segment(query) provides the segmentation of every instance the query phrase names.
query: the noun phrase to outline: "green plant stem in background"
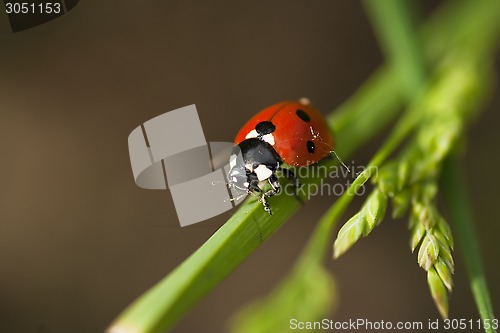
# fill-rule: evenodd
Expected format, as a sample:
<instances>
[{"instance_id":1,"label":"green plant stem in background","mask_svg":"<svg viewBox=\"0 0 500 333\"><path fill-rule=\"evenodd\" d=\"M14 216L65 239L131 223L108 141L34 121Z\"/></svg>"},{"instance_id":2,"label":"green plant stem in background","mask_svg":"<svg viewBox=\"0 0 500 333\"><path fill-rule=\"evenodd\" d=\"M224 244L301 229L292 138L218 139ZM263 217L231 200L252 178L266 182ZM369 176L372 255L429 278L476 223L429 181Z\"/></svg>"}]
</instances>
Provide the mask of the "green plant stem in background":
<instances>
[{"instance_id":1,"label":"green plant stem in background","mask_svg":"<svg viewBox=\"0 0 500 333\"><path fill-rule=\"evenodd\" d=\"M228 275L250 254L279 228L300 206L293 197L281 196L272 199L274 216L269 217L255 200L247 200L233 216L203 245L165 278L130 305L117 319L107 332L137 332L159 333L170 329L184 314ZM383 129L394 118L400 99L398 95L398 77L392 68L385 67L380 70L348 101L342 105L336 113L328 117L329 122L333 124L336 131L338 146L337 152L345 158ZM489 7L475 2L455 2L439 13L426 30L425 41L429 40L430 46L425 53L431 59L436 58L445 52L450 45L447 40L458 40L455 35L464 34L468 25L479 24L486 30L491 15ZM340 199L342 203L334 215L338 217L347 205L346 199ZM330 233L319 235L328 242ZM323 253L324 248L319 248L313 252ZM306 182L318 182L320 179L311 179ZM461 16L455 13L467 13ZM481 6L481 11L475 8Z\"/></svg>"},{"instance_id":2,"label":"green plant stem in background","mask_svg":"<svg viewBox=\"0 0 500 333\"><path fill-rule=\"evenodd\" d=\"M425 66L425 60L415 29L412 25L413 22L407 0L365 0L364 5L386 57L386 61L392 65L398 73L399 81L402 85L401 89L405 95L409 100L415 99L424 87L426 79Z\"/></svg>"},{"instance_id":3,"label":"green plant stem in background","mask_svg":"<svg viewBox=\"0 0 500 333\"><path fill-rule=\"evenodd\" d=\"M374 0L364 0L364 6L375 29L374 29L388 61L396 71L399 81L403 86L401 89L408 101L414 101L421 93L425 87L426 79L425 60L420 41L412 24L411 14L409 9L407 0L386 0L382 1ZM407 135L416 123L420 111L416 108L405 115L407 119L399 123L397 128L394 133L377 153L372 160L370 164L378 166L386 159L395 147L401 143L403 138Z\"/></svg>"},{"instance_id":4,"label":"green plant stem in background","mask_svg":"<svg viewBox=\"0 0 500 333\"><path fill-rule=\"evenodd\" d=\"M460 166L461 162L456 156L450 156L445 162L444 166L443 179L444 190L446 203L451 215L462 251L467 270L469 275L472 291L481 319L486 322L495 318L483 269L477 238L473 224L473 220L466 189L464 184L463 173ZM488 333L497 333L496 329L490 327L484 329Z\"/></svg>"}]
</instances>

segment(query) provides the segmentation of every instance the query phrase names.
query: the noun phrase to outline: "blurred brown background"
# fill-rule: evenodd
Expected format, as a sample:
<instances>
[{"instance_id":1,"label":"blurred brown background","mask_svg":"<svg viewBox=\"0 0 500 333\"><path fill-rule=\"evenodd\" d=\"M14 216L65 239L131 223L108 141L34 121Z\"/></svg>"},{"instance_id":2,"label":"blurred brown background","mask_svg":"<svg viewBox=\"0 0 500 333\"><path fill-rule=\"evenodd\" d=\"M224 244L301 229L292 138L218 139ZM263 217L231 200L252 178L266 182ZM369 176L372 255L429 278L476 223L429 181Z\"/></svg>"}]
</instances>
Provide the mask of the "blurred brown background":
<instances>
[{"instance_id":1,"label":"blurred brown background","mask_svg":"<svg viewBox=\"0 0 500 333\"><path fill-rule=\"evenodd\" d=\"M0 332L102 332L121 310L190 255L230 216L231 212L195 226L180 228L169 192L141 190L134 184L128 158L127 137L132 129L158 114L193 103L197 104L207 141L231 141L241 125L255 112L278 101L306 96L325 114L345 100L384 61L360 3L356 1L203 2L114 0L110 1L83 1L65 16L27 31L11 34L6 16L0 16L0 153ZM425 274L409 251L407 221L386 221L339 260L327 263L336 276L340 292L340 306L332 318L336 320L363 318L389 321L426 320L439 317L428 291ZM222 332L227 326L227 320L235 310L256 296L265 295L290 268L323 210L331 203L332 197L315 198L199 305L176 327L175 332ZM496 92L481 116L470 129L466 165L468 183L494 306L500 312L500 277L498 239L500 227L497 213L499 178L495 176L500 157L495 149L500 137L498 130L500 99ZM456 251L455 289L450 299L450 317L477 319L460 249ZM356 163L365 163L382 141L378 139L355 155ZM426 0L424 13L437 4ZM354 213L356 202L348 213Z\"/></svg>"}]
</instances>

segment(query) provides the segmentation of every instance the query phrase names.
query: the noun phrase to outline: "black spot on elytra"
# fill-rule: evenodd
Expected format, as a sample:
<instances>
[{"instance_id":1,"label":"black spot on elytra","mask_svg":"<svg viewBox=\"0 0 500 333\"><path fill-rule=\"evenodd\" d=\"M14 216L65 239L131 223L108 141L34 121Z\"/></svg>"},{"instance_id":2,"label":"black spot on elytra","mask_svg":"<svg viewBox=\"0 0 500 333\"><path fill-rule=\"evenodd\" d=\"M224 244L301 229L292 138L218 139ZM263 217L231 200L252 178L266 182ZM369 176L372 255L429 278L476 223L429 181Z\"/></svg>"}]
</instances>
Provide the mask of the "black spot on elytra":
<instances>
[{"instance_id":1,"label":"black spot on elytra","mask_svg":"<svg viewBox=\"0 0 500 333\"><path fill-rule=\"evenodd\" d=\"M307 149L309 153L313 154L315 151L315 146L314 142L310 141L307 141Z\"/></svg>"},{"instance_id":2,"label":"black spot on elytra","mask_svg":"<svg viewBox=\"0 0 500 333\"><path fill-rule=\"evenodd\" d=\"M274 132L276 129L275 125L272 122L268 121L264 121L259 123L258 123L255 128L255 129L260 136L262 136Z\"/></svg>"},{"instance_id":3,"label":"black spot on elytra","mask_svg":"<svg viewBox=\"0 0 500 333\"><path fill-rule=\"evenodd\" d=\"M296 111L297 116L301 119L306 122L308 122L310 121L310 117L309 116L304 110L300 109Z\"/></svg>"}]
</instances>

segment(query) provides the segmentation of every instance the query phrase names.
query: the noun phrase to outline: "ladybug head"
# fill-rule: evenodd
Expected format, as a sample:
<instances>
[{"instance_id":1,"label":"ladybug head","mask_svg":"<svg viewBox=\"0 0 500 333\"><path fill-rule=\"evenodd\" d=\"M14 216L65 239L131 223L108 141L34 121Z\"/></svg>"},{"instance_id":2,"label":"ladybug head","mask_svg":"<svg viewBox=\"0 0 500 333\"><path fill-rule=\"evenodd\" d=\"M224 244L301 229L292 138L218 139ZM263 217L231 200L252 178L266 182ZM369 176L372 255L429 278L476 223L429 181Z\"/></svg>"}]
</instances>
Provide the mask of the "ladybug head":
<instances>
[{"instance_id":1,"label":"ladybug head","mask_svg":"<svg viewBox=\"0 0 500 333\"><path fill-rule=\"evenodd\" d=\"M242 191L247 191L249 187L249 181L245 166L243 165L235 165L235 166L231 168L228 174L229 184L230 182L231 187L235 188Z\"/></svg>"},{"instance_id":2,"label":"ladybug head","mask_svg":"<svg viewBox=\"0 0 500 333\"><path fill-rule=\"evenodd\" d=\"M230 187L234 188L239 191L247 192L249 187L250 182L249 177L249 170L247 170L245 161L239 146L235 146L229 160L229 164L230 168L228 174L228 178Z\"/></svg>"},{"instance_id":3,"label":"ladybug head","mask_svg":"<svg viewBox=\"0 0 500 333\"><path fill-rule=\"evenodd\" d=\"M231 187L247 192L253 188L261 181L269 179L276 171L279 167L280 159L272 146L265 142L256 138L252 138L243 141L235 147L230 158L230 169L228 175L229 183Z\"/></svg>"}]
</instances>

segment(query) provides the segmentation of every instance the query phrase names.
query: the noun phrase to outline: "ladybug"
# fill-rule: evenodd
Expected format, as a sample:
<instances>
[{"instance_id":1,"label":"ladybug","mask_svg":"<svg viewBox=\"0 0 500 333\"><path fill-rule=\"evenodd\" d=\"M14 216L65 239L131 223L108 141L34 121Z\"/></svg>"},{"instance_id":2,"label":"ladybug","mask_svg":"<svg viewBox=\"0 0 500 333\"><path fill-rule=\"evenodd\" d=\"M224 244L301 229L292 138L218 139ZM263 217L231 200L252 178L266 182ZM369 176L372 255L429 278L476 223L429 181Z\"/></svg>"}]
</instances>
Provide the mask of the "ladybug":
<instances>
[{"instance_id":1,"label":"ladybug","mask_svg":"<svg viewBox=\"0 0 500 333\"><path fill-rule=\"evenodd\" d=\"M278 171L291 181L297 191L301 184L292 171L281 166L285 163L291 166L305 166L314 164L330 155L334 146L334 139L323 116L315 109L306 102L286 101L271 106L259 112L242 127L235 139L235 146L230 157L228 174L229 186L242 193L259 195L259 200L263 205L266 212L273 215L266 199L280 192L280 184L277 175ZM265 192L259 187L259 183L267 180L272 188Z\"/></svg>"}]
</instances>

